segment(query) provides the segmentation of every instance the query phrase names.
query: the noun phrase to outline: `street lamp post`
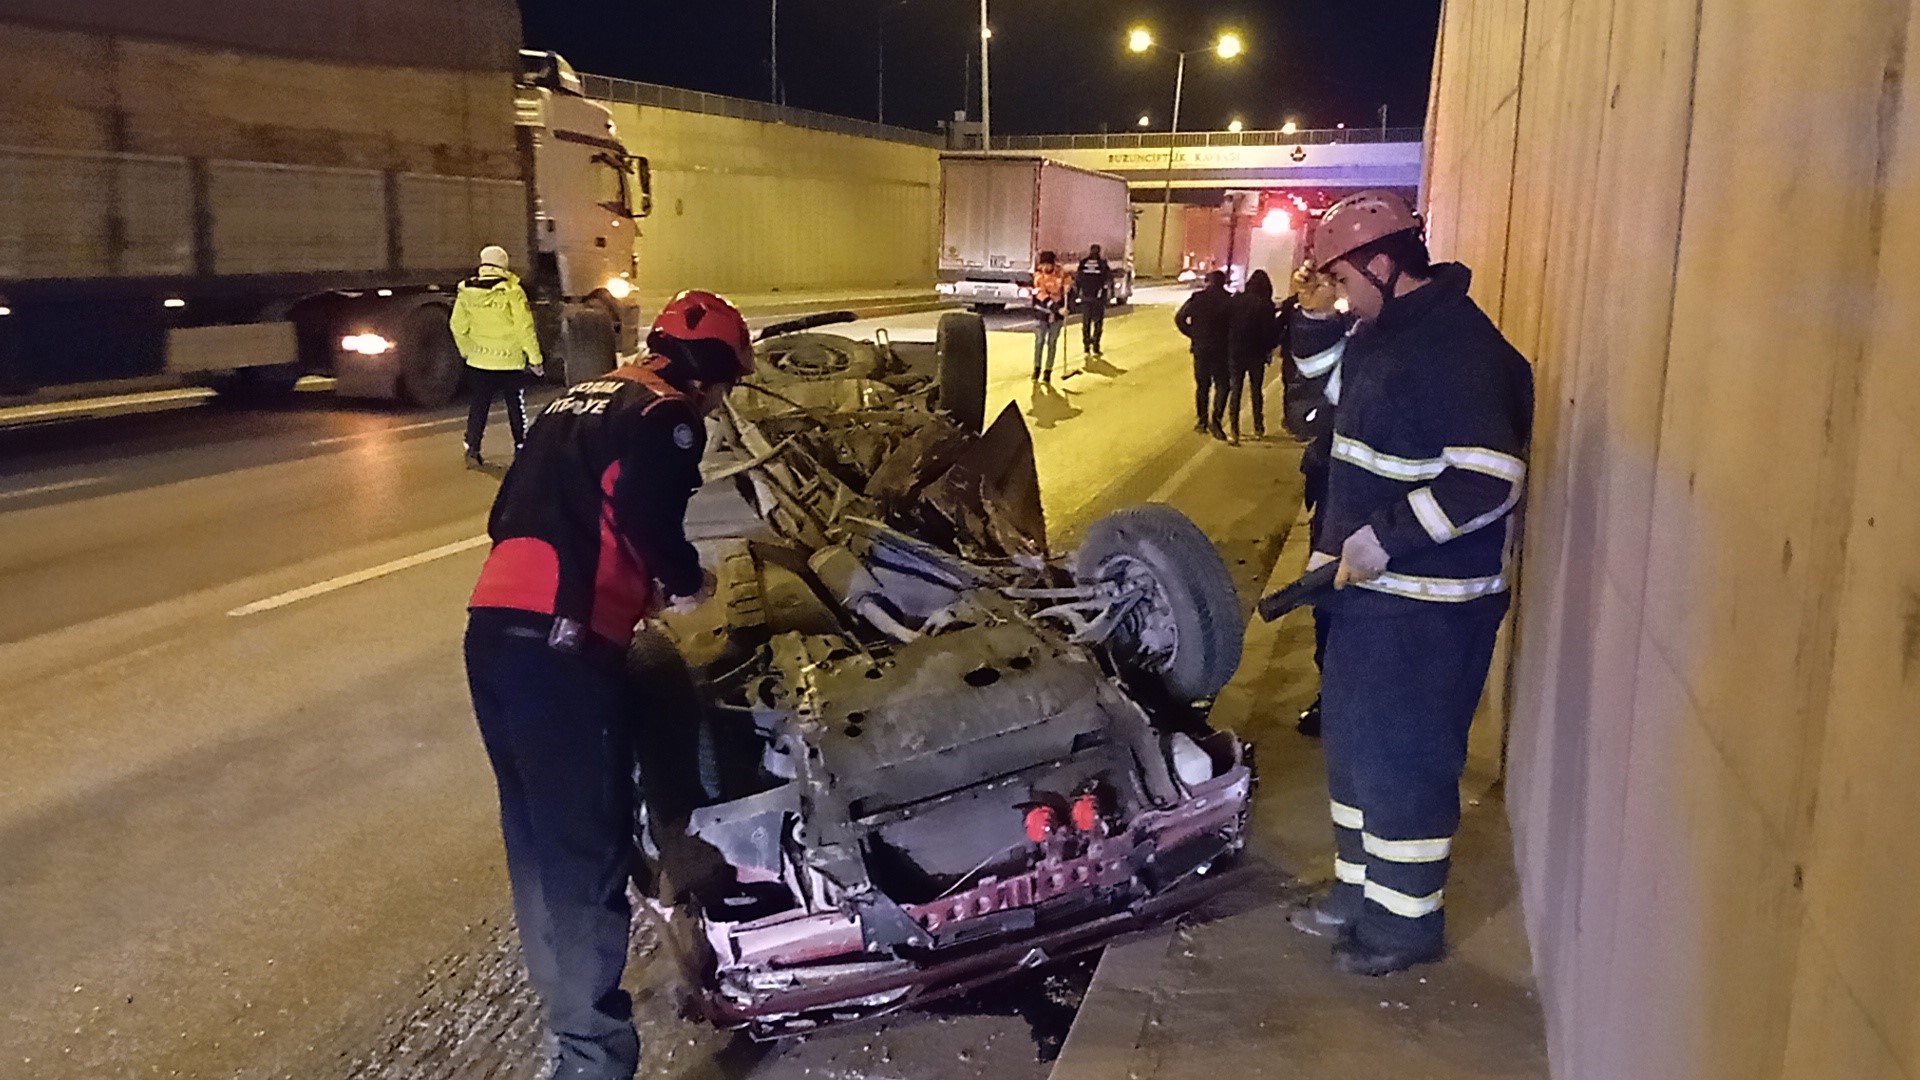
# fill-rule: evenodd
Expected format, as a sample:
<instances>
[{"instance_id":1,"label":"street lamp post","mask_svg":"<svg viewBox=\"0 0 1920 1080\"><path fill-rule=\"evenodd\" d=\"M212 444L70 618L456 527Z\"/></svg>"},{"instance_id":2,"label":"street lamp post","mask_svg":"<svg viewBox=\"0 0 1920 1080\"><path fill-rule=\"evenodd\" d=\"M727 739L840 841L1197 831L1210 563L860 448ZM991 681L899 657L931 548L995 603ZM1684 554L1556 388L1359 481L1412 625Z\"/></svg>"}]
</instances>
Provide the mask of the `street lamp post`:
<instances>
[{"instance_id":1,"label":"street lamp post","mask_svg":"<svg viewBox=\"0 0 1920 1080\"><path fill-rule=\"evenodd\" d=\"M1163 183L1163 208L1156 259L1161 269L1165 270L1165 246L1171 209L1171 190L1184 85L1184 74L1187 57L1193 52L1211 51L1224 60L1230 60L1242 54L1244 44L1238 34L1228 32L1221 35L1216 42L1205 50L1195 49L1175 52L1177 59L1176 82L1171 119L1167 165ZM1169 51L1155 41L1151 32L1143 28L1134 28L1129 35L1129 49L1139 54L1154 49Z\"/></svg>"},{"instance_id":2,"label":"street lamp post","mask_svg":"<svg viewBox=\"0 0 1920 1080\"><path fill-rule=\"evenodd\" d=\"M980 9L982 120L982 151L991 150L990 60L989 56L991 35L988 11L988 0L980 0Z\"/></svg>"}]
</instances>

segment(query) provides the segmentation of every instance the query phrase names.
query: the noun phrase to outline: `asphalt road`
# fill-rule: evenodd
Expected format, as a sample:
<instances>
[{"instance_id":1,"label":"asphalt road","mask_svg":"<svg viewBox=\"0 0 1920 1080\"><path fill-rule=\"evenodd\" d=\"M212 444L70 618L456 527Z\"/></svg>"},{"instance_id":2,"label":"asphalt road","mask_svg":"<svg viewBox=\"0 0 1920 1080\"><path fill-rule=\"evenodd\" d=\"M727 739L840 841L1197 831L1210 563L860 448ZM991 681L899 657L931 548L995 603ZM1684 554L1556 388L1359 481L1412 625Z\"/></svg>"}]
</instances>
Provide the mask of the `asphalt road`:
<instances>
[{"instance_id":1,"label":"asphalt road","mask_svg":"<svg viewBox=\"0 0 1920 1080\"><path fill-rule=\"evenodd\" d=\"M458 644L496 475L463 468L455 413L402 413L305 393L283 408L247 410L194 401L160 411L0 428L0 934L0 1075L38 1078L144 1076L527 1076L533 1066L536 1021L517 971L490 773L469 712ZM1063 547L1101 511L1156 497L1183 507L1216 537L1248 590L1263 579L1298 504L1297 451L1276 441L1229 448L1192 432L1190 362L1159 295L1109 320L1106 362L1035 388L1028 379L1032 342L1015 315L997 318L991 339L990 410L1012 403L1029 417L1055 545ZM746 1048L673 1018L671 985L643 932L635 941L650 1076L1045 1076L1029 1026L1047 1029L1046 1001L1071 1012L1072 977L803 1044ZM937 313L883 320L897 338L931 333ZM1062 355L1081 368L1076 326L1068 328ZM497 416L490 445L506 448Z\"/></svg>"}]
</instances>

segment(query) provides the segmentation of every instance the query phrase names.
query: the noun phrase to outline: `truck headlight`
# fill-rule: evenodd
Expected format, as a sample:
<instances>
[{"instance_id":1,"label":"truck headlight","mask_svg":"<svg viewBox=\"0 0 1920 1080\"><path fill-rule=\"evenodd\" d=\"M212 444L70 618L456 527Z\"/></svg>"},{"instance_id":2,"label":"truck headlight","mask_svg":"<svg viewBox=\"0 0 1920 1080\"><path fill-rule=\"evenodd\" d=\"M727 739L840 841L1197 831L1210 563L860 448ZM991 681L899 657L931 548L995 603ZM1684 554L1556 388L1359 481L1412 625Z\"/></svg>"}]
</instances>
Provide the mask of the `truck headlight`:
<instances>
[{"instance_id":1,"label":"truck headlight","mask_svg":"<svg viewBox=\"0 0 1920 1080\"><path fill-rule=\"evenodd\" d=\"M374 333L347 335L341 339L340 346L342 350L367 356L376 356L392 351L396 346L395 342Z\"/></svg>"},{"instance_id":2,"label":"truck headlight","mask_svg":"<svg viewBox=\"0 0 1920 1080\"><path fill-rule=\"evenodd\" d=\"M621 276L616 276L608 280L605 284L605 289L615 300L624 300L632 293L633 287L630 280Z\"/></svg>"}]
</instances>

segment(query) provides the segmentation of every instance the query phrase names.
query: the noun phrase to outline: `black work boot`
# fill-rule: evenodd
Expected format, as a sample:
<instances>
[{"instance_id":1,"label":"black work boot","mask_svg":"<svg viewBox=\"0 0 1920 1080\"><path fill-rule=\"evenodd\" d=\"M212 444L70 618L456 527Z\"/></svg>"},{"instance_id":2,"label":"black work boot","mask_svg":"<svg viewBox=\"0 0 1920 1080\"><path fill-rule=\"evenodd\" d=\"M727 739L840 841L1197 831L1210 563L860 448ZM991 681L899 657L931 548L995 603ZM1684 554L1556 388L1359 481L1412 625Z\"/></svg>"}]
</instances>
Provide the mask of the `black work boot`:
<instances>
[{"instance_id":1,"label":"black work boot","mask_svg":"<svg viewBox=\"0 0 1920 1080\"><path fill-rule=\"evenodd\" d=\"M1351 914L1337 910L1333 902L1333 892L1329 890L1323 892L1310 902L1302 904L1288 913L1288 923L1298 931L1314 936L1343 939L1350 934L1355 921Z\"/></svg>"},{"instance_id":2,"label":"black work boot","mask_svg":"<svg viewBox=\"0 0 1920 1080\"><path fill-rule=\"evenodd\" d=\"M1355 936L1348 936L1336 942L1332 951L1334 965L1347 974L1381 976L1404 970L1419 964L1435 962L1443 959L1445 952L1444 945L1439 943L1430 946L1387 951L1377 950L1363 943Z\"/></svg>"},{"instance_id":3,"label":"black work boot","mask_svg":"<svg viewBox=\"0 0 1920 1080\"><path fill-rule=\"evenodd\" d=\"M473 447L464 447L464 455L466 466L471 469L476 469L484 467L485 462L479 450Z\"/></svg>"}]
</instances>

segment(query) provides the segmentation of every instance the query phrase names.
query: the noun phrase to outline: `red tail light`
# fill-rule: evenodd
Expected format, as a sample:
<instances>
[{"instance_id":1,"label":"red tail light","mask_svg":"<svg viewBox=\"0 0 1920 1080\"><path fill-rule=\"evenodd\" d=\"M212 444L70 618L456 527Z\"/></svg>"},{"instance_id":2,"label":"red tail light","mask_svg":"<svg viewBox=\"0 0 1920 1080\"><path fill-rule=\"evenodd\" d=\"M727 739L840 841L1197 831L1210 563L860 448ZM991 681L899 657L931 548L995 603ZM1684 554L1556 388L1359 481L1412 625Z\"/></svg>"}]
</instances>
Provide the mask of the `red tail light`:
<instances>
[{"instance_id":1,"label":"red tail light","mask_svg":"<svg viewBox=\"0 0 1920 1080\"><path fill-rule=\"evenodd\" d=\"M1024 817L1026 836L1035 843L1043 842L1058 827L1058 817L1055 810L1049 806L1041 805L1028 808Z\"/></svg>"},{"instance_id":2,"label":"red tail light","mask_svg":"<svg viewBox=\"0 0 1920 1080\"><path fill-rule=\"evenodd\" d=\"M1071 807L1071 821L1074 828L1082 832L1093 832L1099 822L1099 800L1095 793L1087 792L1076 797Z\"/></svg>"}]
</instances>

